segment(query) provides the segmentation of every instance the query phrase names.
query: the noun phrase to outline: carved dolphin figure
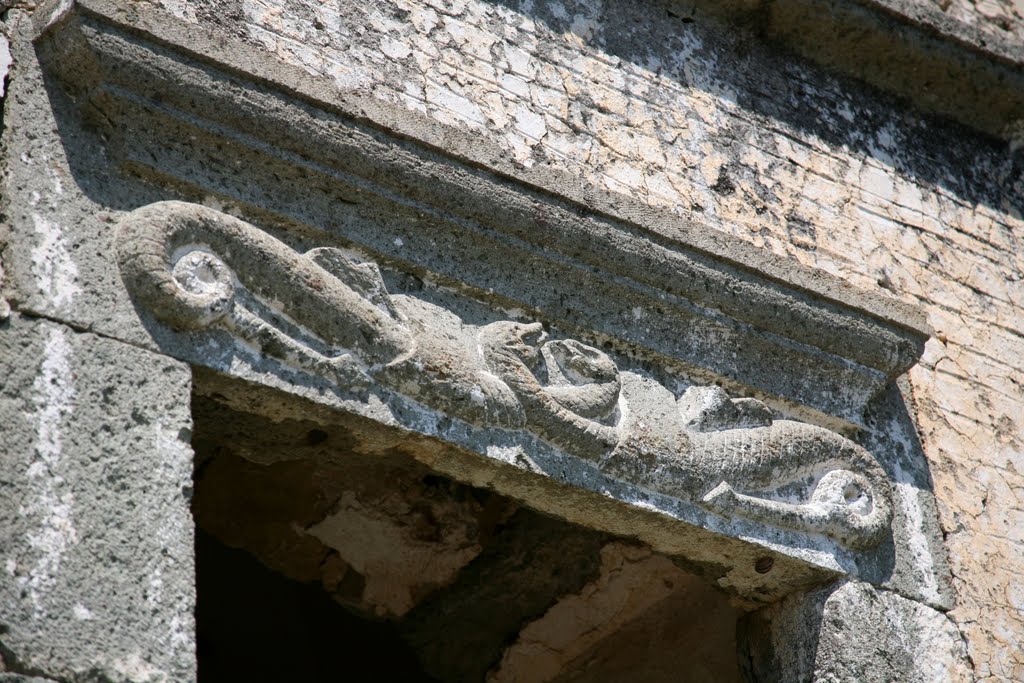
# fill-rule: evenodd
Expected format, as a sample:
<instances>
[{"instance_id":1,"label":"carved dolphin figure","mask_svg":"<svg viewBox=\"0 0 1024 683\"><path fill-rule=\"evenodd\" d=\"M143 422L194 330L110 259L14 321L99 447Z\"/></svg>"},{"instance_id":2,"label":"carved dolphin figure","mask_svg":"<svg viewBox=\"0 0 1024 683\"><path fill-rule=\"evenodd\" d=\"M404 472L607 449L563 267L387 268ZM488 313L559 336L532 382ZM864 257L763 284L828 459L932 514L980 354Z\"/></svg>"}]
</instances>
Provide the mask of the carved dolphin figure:
<instances>
[{"instance_id":1,"label":"carved dolphin figure","mask_svg":"<svg viewBox=\"0 0 1024 683\"><path fill-rule=\"evenodd\" d=\"M581 402L589 404L587 412L603 402L607 408L610 398L599 395L604 391L617 399L620 388L618 371L611 359L598 350L577 342L552 349L554 353L561 354L581 385L563 386L554 391L540 382L537 375L544 357L541 345L545 337L542 324L501 321L485 326L479 333L484 357L495 374L510 387L525 410L529 428L567 452L594 459L606 453L619 442L619 434L616 428L576 412L571 406ZM581 392L579 396L572 396L571 391Z\"/></svg>"},{"instance_id":2,"label":"carved dolphin figure","mask_svg":"<svg viewBox=\"0 0 1024 683\"><path fill-rule=\"evenodd\" d=\"M337 249L317 248L304 255L242 220L207 207L178 201L163 201L134 210L121 221L118 260L121 273L130 290L162 321L183 330L223 327L270 355L345 386L377 381L426 404L469 422L513 428L525 426L522 408L509 387L489 373L475 351L458 342L459 331L447 338L430 321L417 320L413 311L405 317L394 305L375 263L357 262Z\"/></svg>"},{"instance_id":3,"label":"carved dolphin figure","mask_svg":"<svg viewBox=\"0 0 1024 683\"><path fill-rule=\"evenodd\" d=\"M853 548L876 544L892 522L891 493L885 473L868 451L851 441L822 427L786 420L774 420L768 406L754 399L732 399L719 387L691 387L678 402L678 420L669 433L642 433L642 419L633 419L628 426L606 424L593 417L607 417L611 394L618 397L620 384L614 362L603 352L577 342L556 347L561 353L571 353L584 374L571 386L544 386L538 378L542 356L542 325L503 322L490 325L481 331L486 356L496 374L512 388L525 408L529 428L566 451L595 461L617 477L628 471L627 478L669 495L692 500L725 516L742 516L776 526L828 535ZM803 483L812 491L793 502L779 495L779 491ZM596 388L610 393L597 400L603 411L589 413ZM572 395L572 391L583 388L587 398Z\"/></svg>"},{"instance_id":4,"label":"carved dolphin figure","mask_svg":"<svg viewBox=\"0 0 1024 683\"><path fill-rule=\"evenodd\" d=\"M387 311L379 308L309 258L241 220L208 207L177 201L162 201L134 210L122 221L118 251L119 271L131 291L146 303L157 317L179 329L194 330L220 325L276 356L314 368L357 363L348 352L352 351L365 366L382 365L407 352L414 343L407 329ZM285 325L289 320L297 331L305 330L341 355L329 356L297 342L286 333L253 311L261 302L273 302L282 309L269 311Z\"/></svg>"},{"instance_id":5,"label":"carved dolphin figure","mask_svg":"<svg viewBox=\"0 0 1024 683\"><path fill-rule=\"evenodd\" d=\"M577 340L568 339L548 342L541 347L549 380L543 390L558 403L576 415L597 420L608 418L617 406L621 387L618 368L608 355Z\"/></svg>"},{"instance_id":6,"label":"carved dolphin figure","mask_svg":"<svg viewBox=\"0 0 1024 683\"><path fill-rule=\"evenodd\" d=\"M888 528L892 519L891 490L884 470L866 449L830 430L791 420L771 420L767 406L753 399L729 399L720 387L691 387L678 402L685 417L696 417L692 407L696 401L708 407L698 430L690 421L687 435L690 446L685 465L697 475L702 505L723 514L740 516L799 531L823 533L855 548L876 544ZM793 502L776 495L779 489L805 481L811 490L809 498ZM722 416L732 413L735 423L722 422Z\"/></svg>"}]
</instances>

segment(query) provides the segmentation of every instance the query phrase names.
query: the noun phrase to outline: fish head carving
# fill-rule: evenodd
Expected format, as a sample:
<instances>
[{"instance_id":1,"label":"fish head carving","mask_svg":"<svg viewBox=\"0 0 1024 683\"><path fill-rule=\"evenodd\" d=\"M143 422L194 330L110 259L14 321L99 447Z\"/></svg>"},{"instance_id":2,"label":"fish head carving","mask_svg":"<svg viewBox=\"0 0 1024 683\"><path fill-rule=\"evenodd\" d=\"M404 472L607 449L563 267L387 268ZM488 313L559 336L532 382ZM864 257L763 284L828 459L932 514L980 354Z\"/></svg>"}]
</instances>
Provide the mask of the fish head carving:
<instances>
[{"instance_id":1,"label":"fish head carving","mask_svg":"<svg viewBox=\"0 0 1024 683\"><path fill-rule=\"evenodd\" d=\"M618 375L618 369L615 363L607 354L600 350L576 340L569 339L548 342L545 347L561 372L562 376L571 384L579 385L597 382L605 382L617 379Z\"/></svg>"}]
</instances>

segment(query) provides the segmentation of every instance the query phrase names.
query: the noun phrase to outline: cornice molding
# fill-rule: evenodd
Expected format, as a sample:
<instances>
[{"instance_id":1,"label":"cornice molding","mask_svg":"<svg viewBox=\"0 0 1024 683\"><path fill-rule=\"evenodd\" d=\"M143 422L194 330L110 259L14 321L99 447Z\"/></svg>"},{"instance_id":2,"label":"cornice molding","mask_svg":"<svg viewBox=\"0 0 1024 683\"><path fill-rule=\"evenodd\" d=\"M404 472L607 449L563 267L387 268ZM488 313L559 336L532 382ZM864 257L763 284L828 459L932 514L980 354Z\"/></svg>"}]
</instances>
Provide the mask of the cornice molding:
<instances>
[{"instance_id":1,"label":"cornice molding","mask_svg":"<svg viewBox=\"0 0 1024 683\"><path fill-rule=\"evenodd\" d=\"M837 278L768 253L738 239L545 168L522 168L485 140L372 98L350 94L227 37L173 19L151 8L99 0L80 0L59 12L38 10L40 55L93 124L104 132L111 152L127 171L173 184L194 196L215 196L253 213L300 224L329 241L342 240L384 264L416 272L507 307L521 307L546 320L646 354L707 378L718 377L730 388L818 413L818 421L859 426L866 403L919 358L929 331L921 309L852 287Z\"/></svg>"}]
</instances>

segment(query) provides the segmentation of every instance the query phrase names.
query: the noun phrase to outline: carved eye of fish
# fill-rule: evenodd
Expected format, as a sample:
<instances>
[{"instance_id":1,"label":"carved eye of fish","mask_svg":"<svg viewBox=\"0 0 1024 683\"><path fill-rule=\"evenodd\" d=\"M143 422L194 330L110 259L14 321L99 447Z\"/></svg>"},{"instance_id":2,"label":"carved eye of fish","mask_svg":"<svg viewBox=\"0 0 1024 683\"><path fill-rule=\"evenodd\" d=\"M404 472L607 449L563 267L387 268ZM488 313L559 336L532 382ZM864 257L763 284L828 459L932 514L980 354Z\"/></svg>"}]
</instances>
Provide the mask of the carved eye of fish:
<instances>
[{"instance_id":1,"label":"carved eye of fish","mask_svg":"<svg viewBox=\"0 0 1024 683\"><path fill-rule=\"evenodd\" d=\"M565 362L566 367L578 376L571 379L577 381L611 380L617 376L617 369L613 361L602 351L573 340L567 340L564 349L568 356Z\"/></svg>"},{"instance_id":2,"label":"carved eye of fish","mask_svg":"<svg viewBox=\"0 0 1024 683\"><path fill-rule=\"evenodd\" d=\"M845 507L866 515L873 508L873 499L869 482L861 474L843 469L838 469L825 474L818 483L812 495L812 501Z\"/></svg>"},{"instance_id":3,"label":"carved eye of fish","mask_svg":"<svg viewBox=\"0 0 1024 683\"><path fill-rule=\"evenodd\" d=\"M529 324L516 324L516 335L521 342L527 346L532 347L538 346L543 340L546 335L544 331L541 323L531 323Z\"/></svg>"}]
</instances>

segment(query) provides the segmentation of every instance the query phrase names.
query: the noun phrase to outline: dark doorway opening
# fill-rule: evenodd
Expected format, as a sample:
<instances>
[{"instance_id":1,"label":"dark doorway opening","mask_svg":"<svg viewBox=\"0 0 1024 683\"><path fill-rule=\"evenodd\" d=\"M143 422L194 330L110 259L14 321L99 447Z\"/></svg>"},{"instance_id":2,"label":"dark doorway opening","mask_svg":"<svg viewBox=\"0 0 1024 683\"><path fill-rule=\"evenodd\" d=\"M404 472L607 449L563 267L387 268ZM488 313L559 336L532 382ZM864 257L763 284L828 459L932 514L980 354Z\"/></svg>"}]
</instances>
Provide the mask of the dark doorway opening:
<instances>
[{"instance_id":1,"label":"dark doorway opening","mask_svg":"<svg viewBox=\"0 0 1024 683\"><path fill-rule=\"evenodd\" d=\"M388 439L370 440L346 426L252 411L235 399L197 392L192 401L196 463L193 511L197 526L197 628L200 683L325 680L381 680L458 682L505 681L737 681L736 624L741 613L730 605L727 597L679 561L655 553L643 544L540 514L526 504L437 475Z\"/></svg>"}]
</instances>

